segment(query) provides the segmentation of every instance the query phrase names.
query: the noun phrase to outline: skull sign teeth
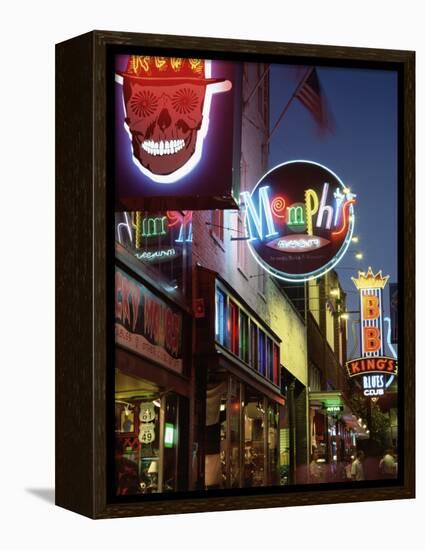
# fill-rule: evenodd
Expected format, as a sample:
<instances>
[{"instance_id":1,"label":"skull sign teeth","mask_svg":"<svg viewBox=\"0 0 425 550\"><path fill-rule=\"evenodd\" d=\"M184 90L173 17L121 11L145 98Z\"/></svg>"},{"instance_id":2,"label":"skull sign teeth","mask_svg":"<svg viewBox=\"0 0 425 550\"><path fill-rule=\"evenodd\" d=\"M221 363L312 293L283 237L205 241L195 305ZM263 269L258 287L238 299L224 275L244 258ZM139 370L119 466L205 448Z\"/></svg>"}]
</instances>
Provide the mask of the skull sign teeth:
<instances>
[{"instance_id":1,"label":"skull sign teeth","mask_svg":"<svg viewBox=\"0 0 425 550\"><path fill-rule=\"evenodd\" d=\"M154 174L165 175L173 172L185 164L193 154L196 146L197 134L202 124L202 111L204 102L206 86L199 84L170 85L152 86L136 82L124 82L124 98L127 116L126 121L132 137L133 154L143 166Z\"/></svg>"},{"instance_id":2,"label":"skull sign teeth","mask_svg":"<svg viewBox=\"0 0 425 550\"><path fill-rule=\"evenodd\" d=\"M123 78L123 93L126 116L125 120L131 135L133 155L137 162L153 175L168 176L185 165L194 154L199 140L199 134L202 124L206 87L210 84L218 84L213 93L231 90L231 82L222 78L206 78L205 73L206 61L199 59L170 58L143 56L129 56L126 72L120 74Z\"/></svg>"}]
</instances>

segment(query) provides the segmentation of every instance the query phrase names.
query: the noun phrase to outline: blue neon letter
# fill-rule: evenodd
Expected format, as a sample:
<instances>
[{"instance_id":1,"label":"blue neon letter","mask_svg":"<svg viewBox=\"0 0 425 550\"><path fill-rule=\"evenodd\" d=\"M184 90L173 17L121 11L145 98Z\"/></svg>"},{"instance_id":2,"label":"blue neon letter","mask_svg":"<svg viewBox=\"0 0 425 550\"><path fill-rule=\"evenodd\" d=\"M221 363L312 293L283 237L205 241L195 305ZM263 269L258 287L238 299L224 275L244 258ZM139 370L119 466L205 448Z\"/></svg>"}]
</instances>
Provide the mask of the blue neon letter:
<instances>
[{"instance_id":1,"label":"blue neon letter","mask_svg":"<svg viewBox=\"0 0 425 550\"><path fill-rule=\"evenodd\" d=\"M250 193L247 191L240 193L245 205L246 215L250 242L258 238L263 239L263 213L265 217L267 228L267 233L264 237L269 237L278 234L274 226L268 195L269 186L264 186L258 189L258 213L255 207Z\"/></svg>"}]
</instances>

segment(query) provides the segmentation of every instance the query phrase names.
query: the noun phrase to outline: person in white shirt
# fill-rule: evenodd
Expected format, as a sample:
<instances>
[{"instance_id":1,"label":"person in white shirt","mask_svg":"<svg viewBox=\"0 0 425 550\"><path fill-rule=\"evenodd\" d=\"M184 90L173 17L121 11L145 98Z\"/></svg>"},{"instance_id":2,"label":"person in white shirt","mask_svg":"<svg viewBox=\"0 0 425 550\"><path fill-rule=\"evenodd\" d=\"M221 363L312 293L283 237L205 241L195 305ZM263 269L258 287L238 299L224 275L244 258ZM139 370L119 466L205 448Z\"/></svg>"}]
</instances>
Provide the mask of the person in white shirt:
<instances>
[{"instance_id":1,"label":"person in white shirt","mask_svg":"<svg viewBox=\"0 0 425 550\"><path fill-rule=\"evenodd\" d=\"M357 452L356 457L353 462L351 468L351 480L354 481L361 481L365 480L364 473L363 462L365 457L364 452L360 450L360 451Z\"/></svg>"}]
</instances>

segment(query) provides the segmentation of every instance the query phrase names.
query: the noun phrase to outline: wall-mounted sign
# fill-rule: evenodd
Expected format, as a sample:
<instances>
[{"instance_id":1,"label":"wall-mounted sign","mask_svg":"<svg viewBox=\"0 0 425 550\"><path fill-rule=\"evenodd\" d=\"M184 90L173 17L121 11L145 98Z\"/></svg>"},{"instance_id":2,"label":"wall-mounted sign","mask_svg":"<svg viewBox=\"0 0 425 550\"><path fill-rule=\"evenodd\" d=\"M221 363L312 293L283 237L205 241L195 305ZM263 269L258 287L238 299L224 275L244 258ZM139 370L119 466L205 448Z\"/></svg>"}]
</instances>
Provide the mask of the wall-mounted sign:
<instances>
[{"instance_id":1,"label":"wall-mounted sign","mask_svg":"<svg viewBox=\"0 0 425 550\"><path fill-rule=\"evenodd\" d=\"M182 373L182 315L176 308L172 307L151 292L143 285L116 267L115 274L115 333L116 343L167 368Z\"/></svg>"},{"instance_id":2,"label":"wall-mounted sign","mask_svg":"<svg viewBox=\"0 0 425 550\"><path fill-rule=\"evenodd\" d=\"M153 264L166 262L175 259L182 254L184 244L192 244L192 211L170 211L153 213L149 212L138 211L134 212L116 212L115 217L115 239L133 253L136 258L142 261Z\"/></svg>"},{"instance_id":3,"label":"wall-mounted sign","mask_svg":"<svg viewBox=\"0 0 425 550\"><path fill-rule=\"evenodd\" d=\"M117 196L117 209L136 210L150 210L156 208L186 208L197 209L234 207L233 184L237 175L233 169L235 146L240 140L240 125L236 123L236 114L240 106L240 64L226 61L211 61L202 59L162 57L147 55L116 55L115 60L115 169Z\"/></svg>"},{"instance_id":4,"label":"wall-mounted sign","mask_svg":"<svg viewBox=\"0 0 425 550\"><path fill-rule=\"evenodd\" d=\"M249 247L254 257L267 272L276 277L288 281L304 281L317 278L336 266L346 252L351 240L354 226L354 205L357 198L332 171L318 163L302 160L295 160L277 166L264 175L251 193L243 192L241 196L246 211L245 220Z\"/></svg>"},{"instance_id":5,"label":"wall-mounted sign","mask_svg":"<svg viewBox=\"0 0 425 550\"><path fill-rule=\"evenodd\" d=\"M360 294L360 321L361 343L361 357L346 362L347 371L350 378L360 377L363 394L369 397L378 397L384 395L385 391L392 383L397 372L397 358L384 355L383 315L382 310L382 292L390 276L383 276L381 271L374 274L370 266L367 272L359 272L358 277L352 277L353 282Z\"/></svg>"},{"instance_id":6,"label":"wall-mounted sign","mask_svg":"<svg viewBox=\"0 0 425 550\"><path fill-rule=\"evenodd\" d=\"M397 360L391 357L380 356L378 357L367 357L350 360L346 364L347 371L349 376L352 377L365 374L376 373L381 374L383 373L393 375L397 373Z\"/></svg>"},{"instance_id":7,"label":"wall-mounted sign","mask_svg":"<svg viewBox=\"0 0 425 550\"><path fill-rule=\"evenodd\" d=\"M342 412L344 408L343 406L335 405L323 405L322 409L326 410L327 414L338 414Z\"/></svg>"},{"instance_id":8,"label":"wall-mounted sign","mask_svg":"<svg viewBox=\"0 0 425 550\"><path fill-rule=\"evenodd\" d=\"M390 276L383 277L381 271L374 274L369 266L368 273L360 272L357 278L352 277L352 281L360 293L361 331L361 355L365 357L377 357L384 354L384 345L382 315L382 292Z\"/></svg>"}]
</instances>

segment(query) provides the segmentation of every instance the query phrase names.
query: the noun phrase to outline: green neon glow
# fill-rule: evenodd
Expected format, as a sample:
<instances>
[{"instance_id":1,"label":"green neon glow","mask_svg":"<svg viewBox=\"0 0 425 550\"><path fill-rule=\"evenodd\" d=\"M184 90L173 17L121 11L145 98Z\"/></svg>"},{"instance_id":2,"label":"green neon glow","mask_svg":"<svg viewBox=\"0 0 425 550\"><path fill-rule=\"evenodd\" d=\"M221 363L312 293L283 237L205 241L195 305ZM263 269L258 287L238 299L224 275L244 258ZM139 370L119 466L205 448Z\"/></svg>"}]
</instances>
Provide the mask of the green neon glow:
<instances>
[{"instance_id":1,"label":"green neon glow","mask_svg":"<svg viewBox=\"0 0 425 550\"><path fill-rule=\"evenodd\" d=\"M144 236L145 238L161 236L166 235L168 228L166 216L150 217L142 218L142 212L136 212L132 214L132 225L135 230L135 248L137 249L141 248L142 244L141 240Z\"/></svg>"},{"instance_id":2,"label":"green neon glow","mask_svg":"<svg viewBox=\"0 0 425 550\"><path fill-rule=\"evenodd\" d=\"M305 225L304 212L304 206L302 205L292 205L291 207L287 207L288 216L288 220L287 224L293 226Z\"/></svg>"},{"instance_id":3,"label":"green neon glow","mask_svg":"<svg viewBox=\"0 0 425 550\"><path fill-rule=\"evenodd\" d=\"M147 218L143 219L142 230L142 237L153 237L163 235L165 235L167 231L166 228L166 223L167 217L165 216L161 216L163 217Z\"/></svg>"},{"instance_id":4,"label":"green neon glow","mask_svg":"<svg viewBox=\"0 0 425 550\"><path fill-rule=\"evenodd\" d=\"M327 412L340 412L341 410L341 406L327 406L326 408Z\"/></svg>"},{"instance_id":5,"label":"green neon glow","mask_svg":"<svg viewBox=\"0 0 425 550\"><path fill-rule=\"evenodd\" d=\"M171 423L165 423L164 442L164 446L167 448L172 448L174 444L174 425Z\"/></svg>"}]
</instances>

